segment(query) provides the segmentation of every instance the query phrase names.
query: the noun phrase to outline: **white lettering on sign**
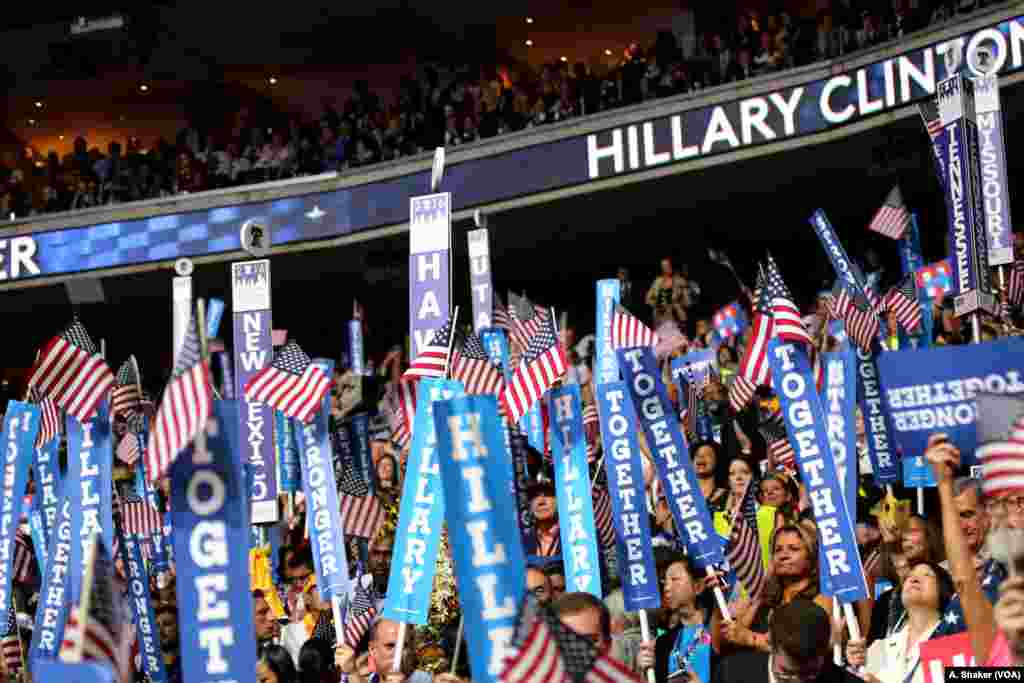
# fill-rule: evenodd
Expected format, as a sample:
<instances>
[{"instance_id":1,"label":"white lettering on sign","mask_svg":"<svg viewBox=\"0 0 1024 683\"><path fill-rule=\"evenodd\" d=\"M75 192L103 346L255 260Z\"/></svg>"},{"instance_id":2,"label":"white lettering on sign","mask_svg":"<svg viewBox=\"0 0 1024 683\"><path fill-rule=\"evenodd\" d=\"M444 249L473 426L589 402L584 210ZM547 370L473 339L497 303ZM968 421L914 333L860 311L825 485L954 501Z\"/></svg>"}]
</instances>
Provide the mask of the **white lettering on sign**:
<instances>
[{"instance_id":1,"label":"white lettering on sign","mask_svg":"<svg viewBox=\"0 0 1024 683\"><path fill-rule=\"evenodd\" d=\"M13 527L19 521L14 518L15 497L24 494L15 491L16 468L19 450L17 441L20 421L19 416L15 415L8 420L7 429L7 443L4 444L2 494L2 511L0 511L0 605L8 605L11 598L9 592L11 583ZM29 421L25 414L25 423Z\"/></svg>"},{"instance_id":2,"label":"white lettering on sign","mask_svg":"<svg viewBox=\"0 0 1024 683\"><path fill-rule=\"evenodd\" d=\"M35 471L37 491L41 492L41 507L46 528L52 532L57 514L58 501L55 490L56 484L52 466L52 452L48 448L38 447L36 451L36 466Z\"/></svg>"},{"instance_id":3,"label":"white lettering on sign","mask_svg":"<svg viewBox=\"0 0 1024 683\"><path fill-rule=\"evenodd\" d=\"M936 92L936 63L943 63L944 54L957 45L966 52L968 64L982 46L991 46L996 71L1019 69L1024 63L1024 29L1019 18L1007 20L1008 32L990 26L972 34L874 63L804 86L791 87L722 104L703 107L649 121L586 135L588 178L596 179L660 166L821 130L902 106Z\"/></svg>"},{"instance_id":4,"label":"white lettering on sign","mask_svg":"<svg viewBox=\"0 0 1024 683\"><path fill-rule=\"evenodd\" d=\"M573 438L574 434L582 447L582 424L578 400L574 401L574 393L565 392L553 397L554 412L551 430L561 433L561 456L556 464L557 494L560 508L564 514L560 526L562 544L567 556L566 569L567 590L593 592L592 583L596 578L598 558L592 555L594 535L593 509L589 496L589 477L586 471L581 472L574 453L577 444Z\"/></svg>"},{"instance_id":5,"label":"white lettering on sign","mask_svg":"<svg viewBox=\"0 0 1024 683\"><path fill-rule=\"evenodd\" d=\"M186 485L186 502L191 512L200 518L189 533L188 547L191 560L202 572L198 572L192 588L196 591L199 608L195 617L198 628L199 649L205 653L205 670L210 676L227 672L229 662L224 649L235 644L235 627L231 624L230 605L226 598L232 586L227 572L229 565L229 552L227 540L227 526L223 518L206 519L220 514L227 499L227 486L220 474L214 469L194 469ZM193 452L193 465L212 465L212 455L198 443ZM200 494L205 487L208 493L205 498Z\"/></svg>"},{"instance_id":6,"label":"white lettering on sign","mask_svg":"<svg viewBox=\"0 0 1024 683\"><path fill-rule=\"evenodd\" d=\"M37 246L35 239L30 236L19 236L6 239L0 239L0 281L17 279L21 277L38 275L42 272L36 260Z\"/></svg>"},{"instance_id":7,"label":"white lettering on sign","mask_svg":"<svg viewBox=\"0 0 1024 683\"><path fill-rule=\"evenodd\" d=\"M964 201L964 189L957 131L961 123L955 122L946 128L949 141L947 166L949 178L950 206L951 211L952 229L956 264L958 292L962 293L968 291L970 287L970 259Z\"/></svg>"},{"instance_id":8,"label":"white lettering on sign","mask_svg":"<svg viewBox=\"0 0 1024 683\"><path fill-rule=\"evenodd\" d=\"M481 616L485 623L486 635L492 646L488 667L489 674L493 676L500 674L505 662L514 653L510 645L515 631L507 622L516 612L517 607L508 587L502 585L497 570L487 571L490 567L499 567L510 562L504 545L495 538L495 532L488 517L478 513L494 508L482 480L483 467L471 463L488 457L488 451L484 446L480 412L448 417L448 428L451 436L452 458L459 466L461 477L468 484L470 497L469 517L465 522L465 532L471 543L470 560L474 567L486 569L476 574L476 588L480 595L483 609Z\"/></svg>"},{"instance_id":9,"label":"white lettering on sign","mask_svg":"<svg viewBox=\"0 0 1024 683\"><path fill-rule=\"evenodd\" d=\"M822 450L825 444L818 444L814 427L814 415L810 401L814 399L813 388L797 369L792 357L794 350L793 346L781 345L773 350L784 374L776 379L782 394L788 401L787 417L789 437L794 444L798 461L807 487L812 509L819 531L829 576L837 576L851 572L850 562L840 534L842 504L837 505L833 492L836 481L828 481L822 475L826 468Z\"/></svg>"},{"instance_id":10,"label":"white lettering on sign","mask_svg":"<svg viewBox=\"0 0 1024 683\"><path fill-rule=\"evenodd\" d=\"M827 402L827 432L840 489L843 491L850 459L850 455L847 451L846 436L847 431L846 417L843 411L847 391L853 389L845 387L844 370L844 361L839 359L829 359L826 370L827 376L827 389L825 398Z\"/></svg>"},{"instance_id":11,"label":"white lettering on sign","mask_svg":"<svg viewBox=\"0 0 1024 683\"><path fill-rule=\"evenodd\" d=\"M65 500L61 513L61 520L54 532L54 546L51 552L51 558L46 567L48 578L45 595L41 597L40 607L43 611L37 648L40 652L55 655L60 644L58 637L58 629L63 630L62 612L66 602L65 595L70 559L72 536L70 502Z\"/></svg>"},{"instance_id":12,"label":"white lettering on sign","mask_svg":"<svg viewBox=\"0 0 1024 683\"><path fill-rule=\"evenodd\" d=\"M612 467L606 467L610 481L615 481L617 502L615 507L619 514L622 535L621 542L625 545L627 564L622 576L634 587L648 584L644 559L639 547L642 539L640 523L640 513L646 514L641 488L644 484L642 479L638 481L633 475L631 464L637 456L632 450L628 430L631 416L627 416L622 405L625 395L622 390L613 390L606 393L610 413L605 419L606 439L612 443L606 456Z\"/></svg>"},{"instance_id":13,"label":"white lettering on sign","mask_svg":"<svg viewBox=\"0 0 1024 683\"><path fill-rule=\"evenodd\" d=\"M673 442L669 419L675 418L667 413L657 393L655 378L646 372L640 358L644 349L629 349L624 355L633 373L632 390L638 401L638 411L644 419L645 429L649 431L648 444L659 466L659 474L679 532L686 539L686 545L691 546L708 540L710 531L699 517L696 495L701 495L689 481L686 469L681 460L683 456Z\"/></svg>"},{"instance_id":14,"label":"white lettering on sign","mask_svg":"<svg viewBox=\"0 0 1024 683\"><path fill-rule=\"evenodd\" d=\"M136 618L136 624L140 637L140 654L143 660L144 667L147 672L154 673L159 670L162 653L157 641L157 636L155 626L150 620L149 595L144 568L139 560L139 552L136 540L130 535L124 535L124 546L128 559L129 589L129 599L134 610Z\"/></svg>"},{"instance_id":15,"label":"white lettering on sign","mask_svg":"<svg viewBox=\"0 0 1024 683\"><path fill-rule=\"evenodd\" d=\"M347 567L342 567L337 554L334 541L337 530L332 528L331 511L328 494L328 484L327 467L333 467L330 453L322 453L317 435L317 428L315 424L302 426L305 440L303 471L307 477L310 499L308 503L308 522L311 544L315 544L319 558L320 580L332 585L332 578L342 570L347 571Z\"/></svg>"},{"instance_id":16,"label":"white lettering on sign","mask_svg":"<svg viewBox=\"0 0 1024 683\"><path fill-rule=\"evenodd\" d=\"M885 469L894 467L894 462L887 434L880 390L879 383L871 353L855 346L858 363L858 374L863 388L862 405L862 410L864 414L865 430L879 469Z\"/></svg>"},{"instance_id":17,"label":"white lettering on sign","mask_svg":"<svg viewBox=\"0 0 1024 683\"><path fill-rule=\"evenodd\" d=\"M435 558L425 558L427 543L436 532L430 519L439 515L441 502L435 492L440 485L440 464L437 458L437 436L433 415L434 402L453 398L456 392L452 389L431 385L428 391L428 401L419 409L425 411L425 437L419 456L419 464L410 473L400 517L401 524L405 510L410 510L405 531L406 546L404 556L395 560L401 563L402 593L410 595L416 593L416 585L426 575L425 566L427 561L434 562Z\"/></svg>"},{"instance_id":18,"label":"white lettering on sign","mask_svg":"<svg viewBox=\"0 0 1024 683\"><path fill-rule=\"evenodd\" d=\"M886 394L894 426L899 432L918 431L929 431L973 424L976 418L975 406L972 399L979 393L1010 394L1024 393L1024 386L1020 371L1007 369L1004 373L992 373L988 375L962 378L934 383L889 389Z\"/></svg>"}]
</instances>

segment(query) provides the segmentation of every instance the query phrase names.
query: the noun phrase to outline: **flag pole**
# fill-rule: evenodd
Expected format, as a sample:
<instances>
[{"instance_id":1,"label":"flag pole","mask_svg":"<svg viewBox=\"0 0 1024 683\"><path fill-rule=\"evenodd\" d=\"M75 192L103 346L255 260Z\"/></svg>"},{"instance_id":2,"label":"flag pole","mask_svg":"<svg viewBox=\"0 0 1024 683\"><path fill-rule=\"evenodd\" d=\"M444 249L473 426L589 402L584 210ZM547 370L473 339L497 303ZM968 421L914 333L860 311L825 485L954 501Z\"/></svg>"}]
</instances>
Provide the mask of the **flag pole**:
<instances>
[{"instance_id":1,"label":"flag pole","mask_svg":"<svg viewBox=\"0 0 1024 683\"><path fill-rule=\"evenodd\" d=\"M17 592L12 590L12 603L15 614L15 633L18 639L21 668L23 672L27 670L24 648L20 634L20 628L17 622L18 609L17 598Z\"/></svg>"},{"instance_id":2,"label":"flag pole","mask_svg":"<svg viewBox=\"0 0 1024 683\"><path fill-rule=\"evenodd\" d=\"M450 670L450 674L454 676L456 672L457 665L461 652L464 634L464 614L460 614L460 618L455 647ZM650 683L654 683L652 680Z\"/></svg>"},{"instance_id":3,"label":"flag pole","mask_svg":"<svg viewBox=\"0 0 1024 683\"><path fill-rule=\"evenodd\" d=\"M92 532L88 553L83 576L82 589L79 605L79 617L78 621L79 637L74 645L73 662L82 662L86 633L91 605L91 595L94 578L98 533Z\"/></svg>"},{"instance_id":4,"label":"flag pole","mask_svg":"<svg viewBox=\"0 0 1024 683\"><path fill-rule=\"evenodd\" d=\"M206 337L205 322L205 303L203 299L199 298L196 302L196 320L197 332L200 348L200 362L204 363L208 361L208 342ZM201 425L195 437L195 451L200 451L206 454L206 425Z\"/></svg>"},{"instance_id":5,"label":"flag pole","mask_svg":"<svg viewBox=\"0 0 1024 683\"><path fill-rule=\"evenodd\" d=\"M448 347L446 355L445 368L445 379L451 379L451 373L450 362L453 349L456 332L456 325L460 308L456 306L452 315L451 324L451 332L449 336Z\"/></svg>"}]
</instances>

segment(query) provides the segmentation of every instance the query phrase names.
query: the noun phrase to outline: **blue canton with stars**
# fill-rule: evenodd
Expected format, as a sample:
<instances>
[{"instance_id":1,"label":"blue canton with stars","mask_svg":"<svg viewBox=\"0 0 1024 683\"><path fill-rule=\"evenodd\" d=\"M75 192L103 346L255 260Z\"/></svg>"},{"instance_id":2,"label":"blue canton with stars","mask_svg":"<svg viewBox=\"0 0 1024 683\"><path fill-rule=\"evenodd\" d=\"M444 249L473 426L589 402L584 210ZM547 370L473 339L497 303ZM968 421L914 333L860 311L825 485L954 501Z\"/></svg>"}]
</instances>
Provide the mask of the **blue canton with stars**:
<instances>
[{"instance_id":1,"label":"blue canton with stars","mask_svg":"<svg viewBox=\"0 0 1024 683\"><path fill-rule=\"evenodd\" d=\"M955 594L949 602L941 617L940 624L933 637L957 634L967 630L966 624L959 594ZM990 559L984 565L982 584L982 590L987 598L992 604L996 603L999 597L999 588L1001 584L1008 576L1006 569L1000 564L994 560Z\"/></svg>"}]
</instances>

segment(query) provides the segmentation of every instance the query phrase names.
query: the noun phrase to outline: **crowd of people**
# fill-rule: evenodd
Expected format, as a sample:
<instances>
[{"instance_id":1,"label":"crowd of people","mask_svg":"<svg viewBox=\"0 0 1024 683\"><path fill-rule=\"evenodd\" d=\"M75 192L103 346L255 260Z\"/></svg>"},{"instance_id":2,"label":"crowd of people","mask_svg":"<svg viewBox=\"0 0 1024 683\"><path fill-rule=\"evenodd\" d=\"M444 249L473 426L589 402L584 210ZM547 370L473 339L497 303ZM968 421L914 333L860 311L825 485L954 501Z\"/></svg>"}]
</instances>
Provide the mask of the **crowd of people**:
<instances>
[{"instance_id":1,"label":"crowd of people","mask_svg":"<svg viewBox=\"0 0 1024 683\"><path fill-rule=\"evenodd\" d=\"M819 682L866 680L875 683L923 683L920 647L931 639L966 631L978 664L1009 665L1024 661L1024 581L1014 569L1024 556L1024 487L1015 485L993 492L983 478L963 470L960 451L936 430L922 455L935 472L938 508L930 514L892 514L893 494L874 483L863 417L857 409L859 488L855 513L857 542L871 596L855 604L858 638L833 613L833 599L822 592L818 531L806 482L772 447L766 425L779 418L771 393L762 390L754 403L738 412L729 405L729 387L752 330L723 341L710 320L694 314L706 292L666 258L647 290L635 288L625 268L618 271L623 301L661 335L658 353L680 412L686 404L668 377L668 361L695 350L717 348L718 368L701 388L701 401L720 429L718 438L694 433L692 423L681 416L701 494L725 543L749 488L756 490L756 523L766 581L757 595L736 584L730 596L727 620L712 595L722 575L697 567L687 555L664 491L658 486L654 457L641 433L646 505L650 520L662 607L646 611L652 637L645 641L639 613L626 610L613 537L601 537L601 600L590 593L568 592L550 444L530 446L525 434L513 432L514 447L526 452L529 535L525 540L527 596L574 634L639 677L653 669L656 682L721 683L761 680ZM281 499L282 521L266 529L272 541L252 548L250 562L259 683L358 681L461 683L472 679L465 648L458 654L459 606L450 551L443 542L428 626L399 631L398 623L376 617L354 640L334 622L332 604L319 596L314 558L306 528L306 502L299 493L291 506ZM370 534L346 537L350 571L378 612L387 593L410 446L389 397L410 360L395 348L374 352L372 376L355 375L343 362L333 378L330 421L339 483L352 463L344 458L354 413L368 412L372 468L361 476L386 513ZM179 631L191 618L178 612L174 569L162 573L150 564L150 586L164 661L171 683L182 681ZM561 340L571 367L561 381L579 384L585 409L594 404L592 335L577 339L570 318ZM954 318L940 297L935 303L935 345L961 345L971 341L966 319ZM32 612L39 601L39 577L28 572L16 578L23 648L31 641ZM822 349L839 343L828 332L829 293L823 291L802 320ZM592 422L586 432L595 503L607 493L599 431ZM1022 301L1014 301L1007 318L986 315L982 327L988 339L1021 334ZM125 498L134 484L132 465L116 460L113 478ZM866 273L882 283L892 281L872 255L863 261ZM402 670L391 670L399 632L406 633ZM1014 234L1015 257L1024 263L1024 232ZM169 505L170 483L162 481L161 507ZM739 300L753 293L739 284Z\"/></svg>"},{"instance_id":2,"label":"crowd of people","mask_svg":"<svg viewBox=\"0 0 1024 683\"><path fill-rule=\"evenodd\" d=\"M162 139L148 144L134 138L110 144L105 151L91 146L85 136L74 139L73 151L62 157L55 152L18 159L12 152L0 160L0 216L18 218L335 171L342 172L409 156L441 146L452 147L533 127L653 99L692 92L826 59L901 37L932 23L948 20L987 4L984 0L896 0L892 3L837 0L813 16L795 16L783 10L764 14L745 10L732 22L721 20L691 38L678 39L672 32L663 32L648 45L631 44L614 65L557 62L533 69L525 65L462 67L443 73L427 67L418 78L404 78L393 102L386 102L364 81L356 82L353 95L340 111L327 101L318 121L281 112L258 114L244 107L221 129L185 128L172 143Z\"/></svg>"}]
</instances>

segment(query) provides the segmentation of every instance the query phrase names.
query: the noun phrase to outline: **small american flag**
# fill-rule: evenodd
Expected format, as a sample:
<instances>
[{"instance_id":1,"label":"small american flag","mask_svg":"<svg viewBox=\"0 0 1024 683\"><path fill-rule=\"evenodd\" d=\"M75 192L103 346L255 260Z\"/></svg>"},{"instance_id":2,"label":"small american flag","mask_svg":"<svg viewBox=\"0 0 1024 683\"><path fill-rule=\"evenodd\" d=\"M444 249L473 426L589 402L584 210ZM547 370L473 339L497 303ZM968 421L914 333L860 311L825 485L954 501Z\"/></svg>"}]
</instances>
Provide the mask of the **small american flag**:
<instances>
[{"instance_id":1,"label":"small american flag","mask_svg":"<svg viewBox=\"0 0 1024 683\"><path fill-rule=\"evenodd\" d=\"M491 360L480 338L474 333L468 333L463 340L461 346L453 353L452 364L452 379L463 382L467 394L475 395L480 394L491 394L500 395L504 382L501 372Z\"/></svg>"},{"instance_id":2,"label":"small american flag","mask_svg":"<svg viewBox=\"0 0 1024 683\"><path fill-rule=\"evenodd\" d=\"M12 577L15 582L26 584L31 584L34 580L37 567L35 560L33 545L31 539L30 534L19 527L15 537L15 547L12 568Z\"/></svg>"},{"instance_id":3,"label":"small american flag","mask_svg":"<svg viewBox=\"0 0 1024 683\"><path fill-rule=\"evenodd\" d=\"M111 415L128 417L137 407L142 398L140 387L140 379L137 364L133 356L123 363L117 374L116 383L112 392Z\"/></svg>"},{"instance_id":4,"label":"small american flag","mask_svg":"<svg viewBox=\"0 0 1024 683\"><path fill-rule=\"evenodd\" d=\"M372 589L373 585L371 581L369 587L364 586L362 574L356 581L353 598L348 611L347 618L344 628L344 643L355 650L377 615L376 602L376 596Z\"/></svg>"},{"instance_id":5,"label":"small american flag","mask_svg":"<svg viewBox=\"0 0 1024 683\"><path fill-rule=\"evenodd\" d=\"M293 340L276 352L271 364L254 375L245 385L244 394L249 401L265 403L289 417L308 423L320 409L323 398L330 389L331 380Z\"/></svg>"},{"instance_id":6,"label":"small american flag","mask_svg":"<svg viewBox=\"0 0 1024 683\"><path fill-rule=\"evenodd\" d=\"M521 352L528 348L531 339L537 332L548 313L546 309L532 303L526 296L520 297L510 291L508 313L511 319L513 329L510 332L513 348Z\"/></svg>"},{"instance_id":7,"label":"small american flag","mask_svg":"<svg viewBox=\"0 0 1024 683\"><path fill-rule=\"evenodd\" d=\"M726 557L739 580L747 590L752 599L760 595L766 581L757 523L754 484L750 482L733 518L732 527L726 548Z\"/></svg>"},{"instance_id":8,"label":"small american flag","mask_svg":"<svg viewBox=\"0 0 1024 683\"><path fill-rule=\"evenodd\" d=\"M613 518L613 510L609 491L603 486L595 486L593 493L593 509L596 535L600 545L606 548L613 548L615 543L615 530Z\"/></svg>"},{"instance_id":9,"label":"small american flag","mask_svg":"<svg viewBox=\"0 0 1024 683\"><path fill-rule=\"evenodd\" d=\"M62 333L52 338L41 351L39 359L30 373L29 384L36 387L81 422L89 421L95 414L101 400L107 396L115 380L113 373L104 360L81 322L74 320Z\"/></svg>"},{"instance_id":10,"label":"small american flag","mask_svg":"<svg viewBox=\"0 0 1024 683\"><path fill-rule=\"evenodd\" d=\"M582 418L584 433L586 440L586 450L588 462L592 461L596 454L600 445L600 428L598 412L594 403L587 403L583 409Z\"/></svg>"},{"instance_id":11,"label":"small american flag","mask_svg":"<svg viewBox=\"0 0 1024 683\"><path fill-rule=\"evenodd\" d=\"M658 335L618 303L614 309L610 325L610 336L612 348L619 349L644 346L649 347L657 346L659 339Z\"/></svg>"},{"instance_id":12,"label":"small american flag","mask_svg":"<svg viewBox=\"0 0 1024 683\"><path fill-rule=\"evenodd\" d=\"M495 328L503 330L510 335L513 325L512 320L508 311L501 300L499 295L496 291L493 295L492 314L492 322Z\"/></svg>"},{"instance_id":13,"label":"small american flag","mask_svg":"<svg viewBox=\"0 0 1024 683\"><path fill-rule=\"evenodd\" d=\"M766 279L766 288L771 306L774 335L785 342L801 343L813 346L813 340L804 326L800 312L782 278L779 270L773 259L769 255L767 264Z\"/></svg>"},{"instance_id":14,"label":"small american flag","mask_svg":"<svg viewBox=\"0 0 1024 683\"><path fill-rule=\"evenodd\" d=\"M162 530L162 517L160 513L151 503L136 496L126 497L122 505L122 515L125 534L147 537Z\"/></svg>"},{"instance_id":15,"label":"small american flag","mask_svg":"<svg viewBox=\"0 0 1024 683\"><path fill-rule=\"evenodd\" d=\"M120 641L122 636L124 607L120 603L125 599L115 583L116 569L100 534L94 534L90 550L92 565L92 585L83 586L83 597L89 593L88 614L84 615L78 605L72 608L65 633L65 640L60 657L66 661L75 661L77 653L81 652L84 660L111 665L118 679L123 668L120 653ZM82 627L84 621L84 634Z\"/></svg>"},{"instance_id":16,"label":"small american flag","mask_svg":"<svg viewBox=\"0 0 1024 683\"><path fill-rule=\"evenodd\" d=\"M864 298L851 296L851 302L846 312L844 320L848 336L852 342L863 349L870 349L874 340L879 333L880 323L878 317Z\"/></svg>"},{"instance_id":17,"label":"small american flag","mask_svg":"<svg viewBox=\"0 0 1024 683\"><path fill-rule=\"evenodd\" d=\"M502 683L639 683L639 679L608 653L600 653L593 642L564 625L550 608L539 606L536 601L529 598L520 613L513 642L517 655L506 660L504 669L498 678Z\"/></svg>"},{"instance_id":18,"label":"small american flag","mask_svg":"<svg viewBox=\"0 0 1024 683\"><path fill-rule=\"evenodd\" d=\"M758 429L767 443L770 462L774 469L782 469L792 472L796 472L796 463L795 452L790 442L783 422L781 418L781 414L777 414L776 419L772 419Z\"/></svg>"},{"instance_id":19,"label":"small american flag","mask_svg":"<svg viewBox=\"0 0 1024 683\"><path fill-rule=\"evenodd\" d=\"M345 534L369 539L374 537L385 516L385 510L376 497L370 491L367 483L361 474L351 465L344 469L339 486L341 513L341 523Z\"/></svg>"},{"instance_id":20,"label":"small american flag","mask_svg":"<svg viewBox=\"0 0 1024 683\"><path fill-rule=\"evenodd\" d=\"M130 466L134 464L139 458L141 453L140 444L140 436L129 431L123 435L119 442L116 451L116 455L118 460Z\"/></svg>"},{"instance_id":21,"label":"small american flag","mask_svg":"<svg viewBox=\"0 0 1024 683\"><path fill-rule=\"evenodd\" d=\"M752 301L753 309L752 329L747 346L741 359L738 373L730 386L729 395L730 406L735 413L739 413L752 399L758 386L767 384L770 380L770 365L767 355L768 344L773 335L773 322L765 275L762 268L759 273Z\"/></svg>"},{"instance_id":22,"label":"small american flag","mask_svg":"<svg viewBox=\"0 0 1024 683\"><path fill-rule=\"evenodd\" d=\"M453 333L453 322L450 317L445 323L434 335L428 344L423 347L403 375L402 379L407 381L419 379L425 377L444 378L446 374L450 347Z\"/></svg>"},{"instance_id":23,"label":"small american flag","mask_svg":"<svg viewBox=\"0 0 1024 683\"><path fill-rule=\"evenodd\" d=\"M890 192L883 203L874 216L868 226L870 230L897 240L902 239L910 225L910 214L905 206L899 186L897 184Z\"/></svg>"},{"instance_id":24,"label":"small american flag","mask_svg":"<svg viewBox=\"0 0 1024 683\"><path fill-rule=\"evenodd\" d=\"M0 647L7 671L11 673L17 672L21 670L22 649L17 621L17 617L13 602L8 610L8 618L5 627L4 635L0 639Z\"/></svg>"},{"instance_id":25,"label":"small american flag","mask_svg":"<svg viewBox=\"0 0 1024 683\"><path fill-rule=\"evenodd\" d=\"M411 439L411 423L407 416L410 412L414 415L415 409L415 382L399 382L388 384L385 390L385 401L387 416L393 439L402 449ZM411 401L411 405L404 405L406 401Z\"/></svg>"},{"instance_id":26,"label":"small american flag","mask_svg":"<svg viewBox=\"0 0 1024 683\"><path fill-rule=\"evenodd\" d=\"M151 482L162 478L176 457L196 436L206 425L212 409L212 389L208 361L201 358L200 343L195 316L193 315L171 379L165 390L151 429L145 454L147 475Z\"/></svg>"},{"instance_id":27,"label":"small american flag","mask_svg":"<svg viewBox=\"0 0 1024 683\"><path fill-rule=\"evenodd\" d=\"M564 375L568 363L563 346L559 341L553 315L547 313L537 332L531 339L510 382L504 390L502 399L506 406L511 422L517 423L535 402L539 400L552 385Z\"/></svg>"},{"instance_id":28,"label":"small american flag","mask_svg":"<svg viewBox=\"0 0 1024 683\"><path fill-rule=\"evenodd\" d=\"M937 99L933 97L929 97L918 105L918 110L927 132L931 140L934 140L943 129L941 118L939 114Z\"/></svg>"},{"instance_id":29,"label":"small american flag","mask_svg":"<svg viewBox=\"0 0 1024 683\"><path fill-rule=\"evenodd\" d=\"M917 299L917 292L915 284L916 279L913 274L909 274L886 294L884 303L886 310L893 312L899 322L908 332L912 332L920 326L922 319L921 307Z\"/></svg>"},{"instance_id":30,"label":"small american flag","mask_svg":"<svg viewBox=\"0 0 1024 683\"><path fill-rule=\"evenodd\" d=\"M30 400L40 406L41 414L40 429L36 441L37 448L60 436L62 420L60 409L52 399L46 396L33 385L30 390Z\"/></svg>"}]
</instances>

